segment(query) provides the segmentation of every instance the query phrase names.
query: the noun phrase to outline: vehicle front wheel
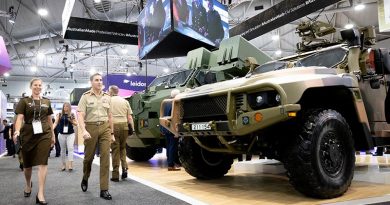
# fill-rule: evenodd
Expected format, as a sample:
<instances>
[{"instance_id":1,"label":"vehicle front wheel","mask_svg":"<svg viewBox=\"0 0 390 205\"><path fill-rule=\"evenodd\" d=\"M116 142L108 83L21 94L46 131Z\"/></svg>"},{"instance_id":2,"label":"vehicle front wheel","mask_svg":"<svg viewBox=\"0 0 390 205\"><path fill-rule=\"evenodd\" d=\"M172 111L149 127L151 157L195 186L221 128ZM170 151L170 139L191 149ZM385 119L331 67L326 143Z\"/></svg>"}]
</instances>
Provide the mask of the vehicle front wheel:
<instances>
[{"instance_id":1,"label":"vehicle front wheel","mask_svg":"<svg viewBox=\"0 0 390 205\"><path fill-rule=\"evenodd\" d=\"M156 152L156 148L152 147L139 148L137 147L131 147L126 144L126 153L127 157L135 161L140 162L147 161L152 158L155 154Z\"/></svg>"},{"instance_id":2,"label":"vehicle front wheel","mask_svg":"<svg viewBox=\"0 0 390 205\"><path fill-rule=\"evenodd\" d=\"M354 144L351 131L348 124L343 116L335 110L316 109L309 112L302 117L302 124L299 132L290 148L285 164L291 184L300 192L308 196L318 198L332 198L340 196L346 192L352 181L355 163L355 155Z\"/></svg>"},{"instance_id":3,"label":"vehicle front wheel","mask_svg":"<svg viewBox=\"0 0 390 205\"><path fill-rule=\"evenodd\" d=\"M185 168L186 172L195 177L199 179L212 179L219 178L225 175L231 167L233 163L233 156L226 154L210 152L202 148L196 143L192 137L182 137L179 141L179 145L178 149L180 162L182 163L183 168Z\"/></svg>"}]
</instances>

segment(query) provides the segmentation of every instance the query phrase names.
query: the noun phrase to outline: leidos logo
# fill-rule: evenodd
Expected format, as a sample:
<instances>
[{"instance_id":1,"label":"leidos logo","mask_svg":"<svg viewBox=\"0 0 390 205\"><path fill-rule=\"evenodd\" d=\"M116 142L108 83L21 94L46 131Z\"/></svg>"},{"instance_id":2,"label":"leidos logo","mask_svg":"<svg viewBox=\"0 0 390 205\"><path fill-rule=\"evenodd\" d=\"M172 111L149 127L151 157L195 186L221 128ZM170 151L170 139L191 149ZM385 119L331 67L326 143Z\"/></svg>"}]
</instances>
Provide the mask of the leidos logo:
<instances>
[{"instance_id":1,"label":"leidos logo","mask_svg":"<svg viewBox=\"0 0 390 205\"><path fill-rule=\"evenodd\" d=\"M131 86L141 87L145 87L146 85L146 83L139 81L131 81L129 82Z\"/></svg>"}]
</instances>

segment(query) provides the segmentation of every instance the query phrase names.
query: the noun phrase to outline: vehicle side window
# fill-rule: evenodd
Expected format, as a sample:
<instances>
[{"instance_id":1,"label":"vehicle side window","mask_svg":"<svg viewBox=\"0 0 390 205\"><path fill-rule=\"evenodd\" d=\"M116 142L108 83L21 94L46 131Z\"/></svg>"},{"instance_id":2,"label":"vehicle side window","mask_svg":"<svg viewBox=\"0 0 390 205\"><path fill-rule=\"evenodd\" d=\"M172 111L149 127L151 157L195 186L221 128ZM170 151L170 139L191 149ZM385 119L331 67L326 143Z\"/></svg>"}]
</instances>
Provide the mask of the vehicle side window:
<instances>
[{"instance_id":1,"label":"vehicle side window","mask_svg":"<svg viewBox=\"0 0 390 205\"><path fill-rule=\"evenodd\" d=\"M201 84L201 85L210 84L217 82L216 74L215 72L205 71L200 71L195 78L196 78L197 82Z\"/></svg>"}]
</instances>

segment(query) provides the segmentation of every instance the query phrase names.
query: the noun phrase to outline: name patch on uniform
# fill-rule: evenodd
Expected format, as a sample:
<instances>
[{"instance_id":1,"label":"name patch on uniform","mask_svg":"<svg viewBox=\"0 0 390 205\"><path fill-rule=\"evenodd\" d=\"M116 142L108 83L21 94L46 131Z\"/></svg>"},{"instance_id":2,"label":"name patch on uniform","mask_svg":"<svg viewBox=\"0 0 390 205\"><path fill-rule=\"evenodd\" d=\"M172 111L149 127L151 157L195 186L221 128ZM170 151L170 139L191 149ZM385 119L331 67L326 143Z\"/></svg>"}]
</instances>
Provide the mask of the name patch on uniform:
<instances>
[{"instance_id":1,"label":"name patch on uniform","mask_svg":"<svg viewBox=\"0 0 390 205\"><path fill-rule=\"evenodd\" d=\"M47 108L50 107L46 104L42 104L41 107Z\"/></svg>"}]
</instances>

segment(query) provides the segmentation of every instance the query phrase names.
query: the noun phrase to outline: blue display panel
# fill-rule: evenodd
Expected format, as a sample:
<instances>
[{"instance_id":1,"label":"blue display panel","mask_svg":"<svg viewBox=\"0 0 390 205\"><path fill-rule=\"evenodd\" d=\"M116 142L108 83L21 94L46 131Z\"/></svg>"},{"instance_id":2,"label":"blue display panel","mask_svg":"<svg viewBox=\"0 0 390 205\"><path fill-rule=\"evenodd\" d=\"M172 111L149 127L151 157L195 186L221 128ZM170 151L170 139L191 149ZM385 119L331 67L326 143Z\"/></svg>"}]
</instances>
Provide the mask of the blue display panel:
<instances>
[{"instance_id":1,"label":"blue display panel","mask_svg":"<svg viewBox=\"0 0 390 205\"><path fill-rule=\"evenodd\" d=\"M163 39L171 32L171 11L170 0L148 0L147 4L140 14L138 18L138 39L139 57L142 59L148 53Z\"/></svg>"},{"instance_id":2,"label":"blue display panel","mask_svg":"<svg viewBox=\"0 0 390 205\"><path fill-rule=\"evenodd\" d=\"M223 38L224 39L229 38L229 33L228 16L227 7L215 0L172 0L173 4L172 9L174 26L174 30L185 35L196 39L213 46L218 47Z\"/></svg>"}]
</instances>

